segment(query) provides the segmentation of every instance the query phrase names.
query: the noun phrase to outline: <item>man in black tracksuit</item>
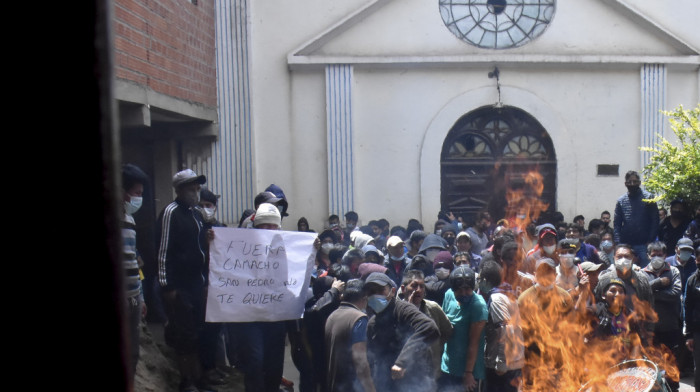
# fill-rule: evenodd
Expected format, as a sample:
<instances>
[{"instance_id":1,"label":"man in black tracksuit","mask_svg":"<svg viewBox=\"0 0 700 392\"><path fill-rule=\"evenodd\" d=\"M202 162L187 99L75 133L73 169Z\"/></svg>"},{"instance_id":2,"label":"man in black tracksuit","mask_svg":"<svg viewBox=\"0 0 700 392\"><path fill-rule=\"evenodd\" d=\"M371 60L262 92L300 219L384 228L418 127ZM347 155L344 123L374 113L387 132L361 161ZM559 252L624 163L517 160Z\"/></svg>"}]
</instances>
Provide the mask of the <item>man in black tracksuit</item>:
<instances>
[{"instance_id":1,"label":"man in black tracksuit","mask_svg":"<svg viewBox=\"0 0 700 392\"><path fill-rule=\"evenodd\" d=\"M203 224L201 213L194 207L198 204L201 185L206 182L205 176L199 176L188 168L174 175L172 183L177 196L175 200L163 209L158 218L157 230L158 250L158 276L167 318L164 331L166 343L175 350L181 376L180 391L189 392L210 390L202 378L199 358L200 338L204 324L206 276L207 270L205 253L207 237Z\"/></svg>"}]
</instances>

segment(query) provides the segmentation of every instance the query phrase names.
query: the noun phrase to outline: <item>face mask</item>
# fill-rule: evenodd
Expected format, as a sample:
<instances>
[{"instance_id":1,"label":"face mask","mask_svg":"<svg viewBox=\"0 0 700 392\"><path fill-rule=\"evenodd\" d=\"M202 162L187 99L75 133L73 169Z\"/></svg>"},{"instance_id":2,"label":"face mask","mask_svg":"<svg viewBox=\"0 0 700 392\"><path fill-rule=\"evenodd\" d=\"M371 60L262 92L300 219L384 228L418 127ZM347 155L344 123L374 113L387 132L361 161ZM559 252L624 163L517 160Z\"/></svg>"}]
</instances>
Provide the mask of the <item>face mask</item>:
<instances>
[{"instance_id":1,"label":"face mask","mask_svg":"<svg viewBox=\"0 0 700 392\"><path fill-rule=\"evenodd\" d=\"M443 280L450 276L450 270L446 268L437 268L435 271L435 273L438 278L438 279Z\"/></svg>"},{"instance_id":2,"label":"face mask","mask_svg":"<svg viewBox=\"0 0 700 392\"><path fill-rule=\"evenodd\" d=\"M334 245L330 243L323 243L321 247L321 252L322 250L323 254L328 255L331 249L333 249Z\"/></svg>"},{"instance_id":3,"label":"face mask","mask_svg":"<svg viewBox=\"0 0 700 392\"><path fill-rule=\"evenodd\" d=\"M653 257L650 262L651 267L655 270L659 270L664 266L665 260L661 257Z\"/></svg>"},{"instance_id":4,"label":"face mask","mask_svg":"<svg viewBox=\"0 0 700 392\"><path fill-rule=\"evenodd\" d=\"M554 286L553 282L552 284L548 285L544 286L546 285L536 284L537 290L546 292L552 290Z\"/></svg>"},{"instance_id":5,"label":"face mask","mask_svg":"<svg viewBox=\"0 0 700 392\"><path fill-rule=\"evenodd\" d=\"M602 241L600 247L601 245L601 249L605 250L609 250L613 245L611 241L609 240L604 240L606 241Z\"/></svg>"},{"instance_id":6,"label":"face mask","mask_svg":"<svg viewBox=\"0 0 700 392\"><path fill-rule=\"evenodd\" d=\"M568 269L572 268L574 264L574 261L575 255L569 254L563 254L565 255L560 255L560 262L562 266Z\"/></svg>"},{"instance_id":7,"label":"face mask","mask_svg":"<svg viewBox=\"0 0 700 392\"><path fill-rule=\"evenodd\" d=\"M459 302L461 307L465 307L470 305L472 301L474 296L473 295L455 296L455 299Z\"/></svg>"},{"instance_id":8,"label":"face mask","mask_svg":"<svg viewBox=\"0 0 700 392\"><path fill-rule=\"evenodd\" d=\"M555 251L556 247L556 245L553 245L549 246L544 246L543 248L546 254L551 255Z\"/></svg>"},{"instance_id":9,"label":"face mask","mask_svg":"<svg viewBox=\"0 0 700 392\"><path fill-rule=\"evenodd\" d=\"M125 210L127 214L131 215L138 211L142 205L142 197L132 196L130 196L130 201L128 202L124 202L125 206Z\"/></svg>"},{"instance_id":10,"label":"face mask","mask_svg":"<svg viewBox=\"0 0 700 392\"><path fill-rule=\"evenodd\" d=\"M616 259L614 262L616 269L624 274L625 273L630 269L632 264L632 259L622 258L620 259Z\"/></svg>"},{"instance_id":11,"label":"face mask","mask_svg":"<svg viewBox=\"0 0 700 392\"><path fill-rule=\"evenodd\" d=\"M459 231L461 231L463 229L463 225L462 222L458 222L457 225Z\"/></svg>"},{"instance_id":12,"label":"face mask","mask_svg":"<svg viewBox=\"0 0 700 392\"><path fill-rule=\"evenodd\" d=\"M435 234L439 236L441 236L442 230L443 229L439 229L435 231Z\"/></svg>"},{"instance_id":13,"label":"face mask","mask_svg":"<svg viewBox=\"0 0 700 392\"><path fill-rule=\"evenodd\" d=\"M686 262L690 259L691 253L690 251L686 250L681 250L679 254L679 259L684 262Z\"/></svg>"},{"instance_id":14,"label":"face mask","mask_svg":"<svg viewBox=\"0 0 700 392\"><path fill-rule=\"evenodd\" d=\"M214 216L215 214L216 208L204 208L203 207L202 212L203 217L206 222L210 222L214 220Z\"/></svg>"},{"instance_id":15,"label":"face mask","mask_svg":"<svg viewBox=\"0 0 700 392\"><path fill-rule=\"evenodd\" d=\"M445 238L445 239L448 244L448 248L449 248L453 247L455 239L455 237L447 237L449 238Z\"/></svg>"},{"instance_id":16,"label":"face mask","mask_svg":"<svg viewBox=\"0 0 700 392\"><path fill-rule=\"evenodd\" d=\"M627 186L628 192L631 193L636 193L640 190L640 186Z\"/></svg>"},{"instance_id":17,"label":"face mask","mask_svg":"<svg viewBox=\"0 0 700 392\"><path fill-rule=\"evenodd\" d=\"M398 257L391 255L389 255L390 259L394 261L400 261L404 259L404 256L403 255Z\"/></svg>"},{"instance_id":18,"label":"face mask","mask_svg":"<svg viewBox=\"0 0 700 392\"><path fill-rule=\"evenodd\" d=\"M479 283L479 291L484 294L491 292L491 291L493 288L489 282L483 281Z\"/></svg>"},{"instance_id":19,"label":"face mask","mask_svg":"<svg viewBox=\"0 0 700 392\"><path fill-rule=\"evenodd\" d=\"M368 298L368 306L373 309L376 313L380 313L387 307L389 303L389 299L387 299L384 295L379 294L373 295Z\"/></svg>"},{"instance_id":20,"label":"face mask","mask_svg":"<svg viewBox=\"0 0 700 392\"><path fill-rule=\"evenodd\" d=\"M425 252L426 258L431 264L434 260L434 259L436 256L440 251L439 249L430 249Z\"/></svg>"}]
</instances>

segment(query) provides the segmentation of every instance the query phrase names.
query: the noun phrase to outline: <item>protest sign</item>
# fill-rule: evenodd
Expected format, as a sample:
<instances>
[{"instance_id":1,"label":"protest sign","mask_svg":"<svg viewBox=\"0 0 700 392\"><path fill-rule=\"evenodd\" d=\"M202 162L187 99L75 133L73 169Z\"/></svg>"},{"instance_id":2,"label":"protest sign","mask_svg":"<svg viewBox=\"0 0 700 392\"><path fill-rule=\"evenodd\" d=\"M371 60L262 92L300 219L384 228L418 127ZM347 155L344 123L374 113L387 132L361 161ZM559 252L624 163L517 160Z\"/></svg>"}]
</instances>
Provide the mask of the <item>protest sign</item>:
<instances>
[{"instance_id":1,"label":"protest sign","mask_svg":"<svg viewBox=\"0 0 700 392\"><path fill-rule=\"evenodd\" d=\"M302 318L316 252L312 245L318 234L314 233L218 227L214 228L215 238L210 245L210 267L206 314L206 322L231 322L276 321Z\"/></svg>"}]
</instances>

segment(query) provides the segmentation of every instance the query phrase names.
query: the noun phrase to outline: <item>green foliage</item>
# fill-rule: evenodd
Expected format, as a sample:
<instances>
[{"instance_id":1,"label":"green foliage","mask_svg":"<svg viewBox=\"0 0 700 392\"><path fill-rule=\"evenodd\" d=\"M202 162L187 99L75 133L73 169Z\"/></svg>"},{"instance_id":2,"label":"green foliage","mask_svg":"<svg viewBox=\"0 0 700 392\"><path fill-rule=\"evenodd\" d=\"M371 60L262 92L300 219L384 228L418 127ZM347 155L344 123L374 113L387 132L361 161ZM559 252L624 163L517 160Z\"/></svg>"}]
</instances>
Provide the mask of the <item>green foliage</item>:
<instances>
[{"instance_id":1,"label":"green foliage","mask_svg":"<svg viewBox=\"0 0 700 392\"><path fill-rule=\"evenodd\" d=\"M694 110L685 110L682 105L671 111L663 111L664 115L668 116L671 127L678 140L678 144L673 144L658 134L660 142L656 144L655 148L641 147L641 151L648 151L652 153L650 161L643 169L644 183L645 188L656 196L653 200L663 205L669 205L675 198L683 199L691 209L700 204L700 103Z\"/></svg>"}]
</instances>

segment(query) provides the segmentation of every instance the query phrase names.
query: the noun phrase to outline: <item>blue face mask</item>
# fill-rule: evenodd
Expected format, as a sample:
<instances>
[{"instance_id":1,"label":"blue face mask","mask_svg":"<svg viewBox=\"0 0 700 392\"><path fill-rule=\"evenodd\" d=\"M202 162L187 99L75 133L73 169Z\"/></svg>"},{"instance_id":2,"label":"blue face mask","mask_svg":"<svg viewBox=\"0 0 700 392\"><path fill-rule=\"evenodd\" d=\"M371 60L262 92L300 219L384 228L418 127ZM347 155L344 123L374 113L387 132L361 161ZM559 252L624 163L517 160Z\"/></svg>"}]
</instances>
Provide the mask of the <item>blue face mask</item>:
<instances>
[{"instance_id":1,"label":"blue face mask","mask_svg":"<svg viewBox=\"0 0 700 392\"><path fill-rule=\"evenodd\" d=\"M603 241L602 241L600 245L601 249L606 250L612 248L613 245L611 241L607 240Z\"/></svg>"},{"instance_id":2,"label":"blue face mask","mask_svg":"<svg viewBox=\"0 0 700 392\"><path fill-rule=\"evenodd\" d=\"M389 299L387 299L384 295L379 294L373 295L368 298L368 306L373 309L376 313L380 313L387 307L389 303Z\"/></svg>"}]
</instances>

